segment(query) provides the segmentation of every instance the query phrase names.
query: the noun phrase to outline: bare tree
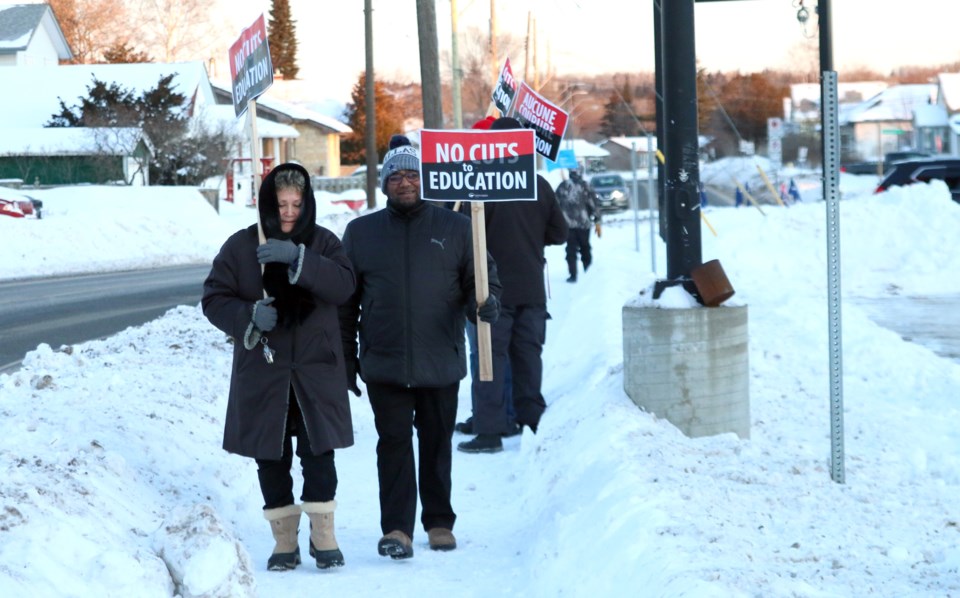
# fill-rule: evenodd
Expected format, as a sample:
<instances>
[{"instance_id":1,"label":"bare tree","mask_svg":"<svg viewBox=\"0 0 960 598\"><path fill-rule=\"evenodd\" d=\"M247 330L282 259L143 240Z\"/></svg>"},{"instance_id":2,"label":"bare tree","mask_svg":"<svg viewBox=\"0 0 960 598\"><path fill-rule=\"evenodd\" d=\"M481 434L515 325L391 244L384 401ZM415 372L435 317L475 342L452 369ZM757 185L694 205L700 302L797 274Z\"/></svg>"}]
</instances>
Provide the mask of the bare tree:
<instances>
[{"instance_id":1,"label":"bare tree","mask_svg":"<svg viewBox=\"0 0 960 598\"><path fill-rule=\"evenodd\" d=\"M73 63L82 64L92 64L102 62L104 53L109 48L129 42L130 30L128 16L125 3L121 0L48 0L74 55Z\"/></svg>"},{"instance_id":2,"label":"bare tree","mask_svg":"<svg viewBox=\"0 0 960 598\"><path fill-rule=\"evenodd\" d=\"M138 24L138 31L141 39L137 49L142 48L162 62L176 62L190 60L206 55L211 24L210 3L204 0L140 0L132 5L131 11Z\"/></svg>"}]
</instances>

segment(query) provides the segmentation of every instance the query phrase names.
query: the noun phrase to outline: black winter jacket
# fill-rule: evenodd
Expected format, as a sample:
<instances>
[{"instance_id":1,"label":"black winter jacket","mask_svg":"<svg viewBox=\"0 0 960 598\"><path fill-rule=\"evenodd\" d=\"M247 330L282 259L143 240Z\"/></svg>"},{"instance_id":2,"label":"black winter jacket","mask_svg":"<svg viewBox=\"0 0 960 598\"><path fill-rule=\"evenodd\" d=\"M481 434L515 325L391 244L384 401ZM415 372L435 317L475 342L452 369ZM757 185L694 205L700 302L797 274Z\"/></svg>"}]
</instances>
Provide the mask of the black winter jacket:
<instances>
[{"instance_id":1,"label":"black winter jacket","mask_svg":"<svg viewBox=\"0 0 960 598\"><path fill-rule=\"evenodd\" d=\"M537 174L538 188L538 201L488 202L484 203L487 245L489 252L497 262L498 275L503 289L501 299L502 305L546 305L546 295L544 281L544 246L566 243L568 235L568 226L550 184L541 176Z\"/></svg>"},{"instance_id":2,"label":"black winter jacket","mask_svg":"<svg viewBox=\"0 0 960 598\"><path fill-rule=\"evenodd\" d=\"M340 322L345 356L357 355L359 333L359 371L363 381L407 387L442 387L458 382L467 375L464 337L465 309L475 306L475 282L471 222L462 215L424 201L408 212L396 210L389 201L387 208L355 219L347 225L343 238L344 248L356 272L357 286L353 297L340 308ZM493 260L488 257L489 293L499 297L500 285Z\"/></svg>"}]
</instances>

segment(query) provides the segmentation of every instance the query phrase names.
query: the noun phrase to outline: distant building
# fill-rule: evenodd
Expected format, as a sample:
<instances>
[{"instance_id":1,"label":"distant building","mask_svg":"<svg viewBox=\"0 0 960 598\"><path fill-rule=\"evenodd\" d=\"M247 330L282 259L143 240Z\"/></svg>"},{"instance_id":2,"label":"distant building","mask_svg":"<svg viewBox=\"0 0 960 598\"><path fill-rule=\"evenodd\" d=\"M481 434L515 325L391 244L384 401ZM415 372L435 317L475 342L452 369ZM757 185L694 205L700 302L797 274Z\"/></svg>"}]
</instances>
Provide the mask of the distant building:
<instances>
[{"instance_id":1,"label":"distant building","mask_svg":"<svg viewBox=\"0 0 960 598\"><path fill-rule=\"evenodd\" d=\"M884 155L889 152L910 149L916 149L918 145L914 128L915 112L933 104L937 86L932 84L910 84L890 87L861 103L848 106L840 106L838 119L840 132L841 161L870 160L882 160Z\"/></svg>"},{"instance_id":2,"label":"distant building","mask_svg":"<svg viewBox=\"0 0 960 598\"><path fill-rule=\"evenodd\" d=\"M628 171L633 169L631 154L634 147L637 155L637 168L645 172L649 167L651 156L648 152L648 141L646 136L618 136L601 141L598 145L610 154L605 160L606 168L610 170ZM658 148L656 135L653 135L650 141L654 154Z\"/></svg>"},{"instance_id":3,"label":"distant building","mask_svg":"<svg viewBox=\"0 0 960 598\"><path fill-rule=\"evenodd\" d=\"M0 66L52 66L71 59L73 55L49 4L22 4L6 5L0 4Z\"/></svg>"}]
</instances>

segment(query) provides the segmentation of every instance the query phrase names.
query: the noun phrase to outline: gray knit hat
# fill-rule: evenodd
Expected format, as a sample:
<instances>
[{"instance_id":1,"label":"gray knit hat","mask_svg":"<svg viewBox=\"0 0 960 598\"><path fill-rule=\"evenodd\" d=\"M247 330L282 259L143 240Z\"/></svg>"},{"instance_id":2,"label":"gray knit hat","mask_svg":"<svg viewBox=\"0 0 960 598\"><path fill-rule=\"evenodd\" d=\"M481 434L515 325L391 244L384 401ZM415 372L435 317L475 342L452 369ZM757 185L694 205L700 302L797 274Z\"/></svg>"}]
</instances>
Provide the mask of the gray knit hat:
<instances>
[{"instance_id":1,"label":"gray knit hat","mask_svg":"<svg viewBox=\"0 0 960 598\"><path fill-rule=\"evenodd\" d=\"M420 172L420 155L418 150L412 146L410 140L406 137L402 135L392 135L389 146L390 148L384 157L381 172L381 189L386 195L387 178L392 174L401 170L412 170Z\"/></svg>"}]
</instances>

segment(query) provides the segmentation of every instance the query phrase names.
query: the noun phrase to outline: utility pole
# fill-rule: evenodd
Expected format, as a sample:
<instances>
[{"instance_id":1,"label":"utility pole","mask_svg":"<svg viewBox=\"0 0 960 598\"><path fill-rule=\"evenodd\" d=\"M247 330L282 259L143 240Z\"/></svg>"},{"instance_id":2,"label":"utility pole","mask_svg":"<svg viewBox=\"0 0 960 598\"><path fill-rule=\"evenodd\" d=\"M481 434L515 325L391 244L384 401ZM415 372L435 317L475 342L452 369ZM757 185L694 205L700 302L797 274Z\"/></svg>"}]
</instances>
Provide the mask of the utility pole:
<instances>
[{"instance_id":1,"label":"utility pole","mask_svg":"<svg viewBox=\"0 0 960 598\"><path fill-rule=\"evenodd\" d=\"M367 206L370 210L376 207L376 191L378 187L378 177L377 166L379 162L376 144L376 109L373 53L372 0L365 0L364 4L365 26L365 97L365 151L367 167L366 178Z\"/></svg>"},{"instance_id":2,"label":"utility pole","mask_svg":"<svg viewBox=\"0 0 960 598\"><path fill-rule=\"evenodd\" d=\"M531 43L532 21L532 11L528 11L527 25L527 29L525 41L525 57L524 76L524 80L529 80L531 57Z\"/></svg>"},{"instance_id":3,"label":"utility pole","mask_svg":"<svg viewBox=\"0 0 960 598\"><path fill-rule=\"evenodd\" d=\"M453 115L454 126L458 129L463 128L461 91L462 79L462 75L459 62L458 47L458 15L457 0L450 0L451 6L451 33L452 37L451 42L452 66L452 93Z\"/></svg>"},{"instance_id":4,"label":"utility pole","mask_svg":"<svg viewBox=\"0 0 960 598\"><path fill-rule=\"evenodd\" d=\"M658 281L654 296L658 298L664 287L679 283L689 291L694 289L690 272L702 263L700 225L698 122L696 80L696 62L694 24L694 0L670 0L661 3L660 18L661 62L656 66L662 71L663 121L668 124L665 134L665 192L667 251L667 281ZM670 32L669 39L663 32Z\"/></svg>"},{"instance_id":5,"label":"utility pole","mask_svg":"<svg viewBox=\"0 0 960 598\"><path fill-rule=\"evenodd\" d=\"M492 77L491 81L495 83L498 79L499 75L499 68L497 50L497 26L495 0L490 0L490 60L492 73Z\"/></svg>"},{"instance_id":6,"label":"utility pole","mask_svg":"<svg viewBox=\"0 0 960 598\"><path fill-rule=\"evenodd\" d=\"M442 99L439 72L438 45L435 4L433 0L417 0L418 30L420 56L421 88L424 127L431 129L443 129Z\"/></svg>"}]
</instances>

